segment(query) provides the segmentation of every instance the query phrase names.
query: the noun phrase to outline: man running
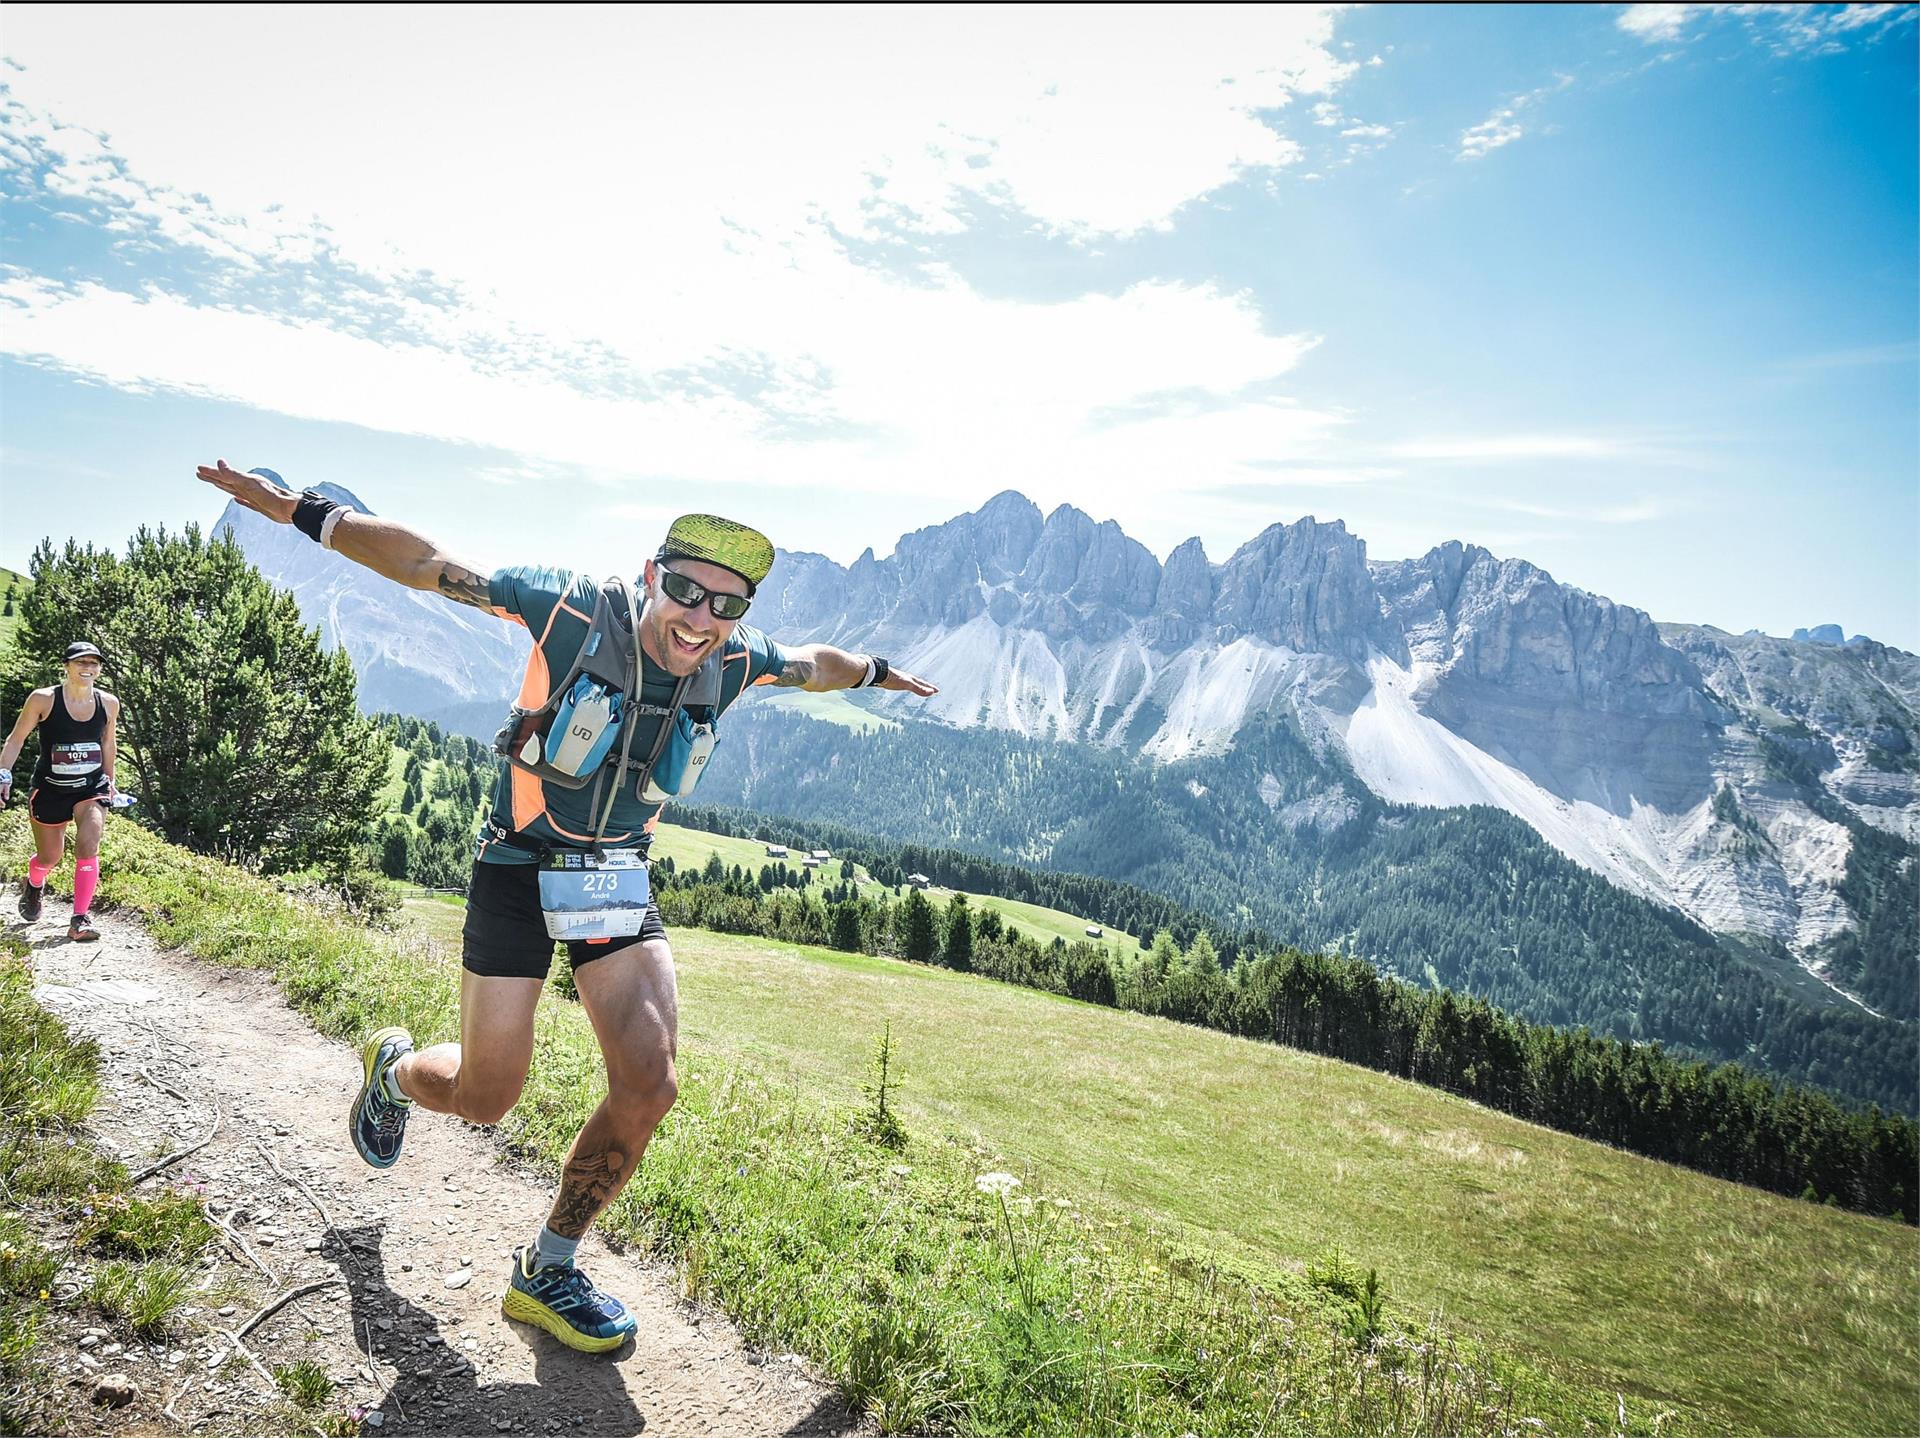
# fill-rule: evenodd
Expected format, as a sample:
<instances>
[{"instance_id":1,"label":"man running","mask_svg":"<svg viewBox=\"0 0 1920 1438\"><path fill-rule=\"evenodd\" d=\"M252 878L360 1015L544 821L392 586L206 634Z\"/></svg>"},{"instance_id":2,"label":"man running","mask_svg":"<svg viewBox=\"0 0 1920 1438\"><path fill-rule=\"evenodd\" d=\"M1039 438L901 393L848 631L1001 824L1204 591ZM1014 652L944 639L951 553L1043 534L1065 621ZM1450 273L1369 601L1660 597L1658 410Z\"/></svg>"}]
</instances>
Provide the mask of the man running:
<instances>
[{"instance_id":1,"label":"man running","mask_svg":"<svg viewBox=\"0 0 1920 1438\"><path fill-rule=\"evenodd\" d=\"M655 1129L676 1099L677 996L670 945L652 899L621 916L607 904L646 851L665 796L689 793L715 741L717 717L751 685L768 683L820 692L870 685L928 696L936 687L875 659L819 644L787 648L739 621L774 561L771 543L752 529L709 515L683 515L643 571L641 595L575 574L523 565L482 574L402 524L345 508L312 491L295 495L271 471L235 472L222 461L197 475L255 511L394 581L525 625L536 640L505 743L513 761L503 766L472 870L464 930L460 1041L416 1052L405 1029L380 1029L363 1051L363 1084L350 1118L356 1148L376 1168L394 1164L413 1105L483 1124L497 1123L517 1102L532 1059L535 1009L560 934L607 1067L609 1092L574 1140L551 1213L533 1242L515 1251L502 1311L587 1352L609 1351L623 1343L635 1325L622 1303L594 1288L573 1258L587 1227L630 1180ZM612 699L580 665L617 664L637 650L641 692Z\"/></svg>"},{"instance_id":2,"label":"man running","mask_svg":"<svg viewBox=\"0 0 1920 1438\"><path fill-rule=\"evenodd\" d=\"M65 649L63 683L31 692L0 754L0 805L11 801L14 765L29 734L40 728L41 746L30 789L29 810L36 850L20 893L19 912L28 923L39 919L47 877L61 862L67 825L74 825L76 860L68 937L88 943L101 937L88 915L99 877L99 848L107 803L114 794L118 698L95 687L103 665L99 648L80 640Z\"/></svg>"}]
</instances>

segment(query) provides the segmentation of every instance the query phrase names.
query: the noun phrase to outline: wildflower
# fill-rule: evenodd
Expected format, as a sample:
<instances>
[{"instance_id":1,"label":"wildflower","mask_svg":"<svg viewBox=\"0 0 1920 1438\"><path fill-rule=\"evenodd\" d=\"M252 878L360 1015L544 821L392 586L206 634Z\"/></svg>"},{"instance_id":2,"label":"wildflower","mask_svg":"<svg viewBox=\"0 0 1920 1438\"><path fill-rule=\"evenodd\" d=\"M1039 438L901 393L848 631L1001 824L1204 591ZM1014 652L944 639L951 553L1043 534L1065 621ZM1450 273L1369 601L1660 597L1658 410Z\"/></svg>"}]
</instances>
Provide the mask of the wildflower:
<instances>
[{"instance_id":1,"label":"wildflower","mask_svg":"<svg viewBox=\"0 0 1920 1438\"><path fill-rule=\"evenodd\" d=\"M47 1300L50 1296L49 1290L42 1288L39 1292L39 1300Z\"/></svg>"},{"instance_id":2,"label":"wildflower","mask_svg":"<svg viewBox=\"0 0 1920 1438\"><path fill-rule=\"evenodd\" d=\"M976 1189L983 1194L1003 1196L1020 1187L1022 1182L1012 1174L1004 1172L991 1172L977 1176L975 1181Z\"/></svg>"},{"instance_id":3,"label":"wildflower","mask_svg":"<svg viewBox=\"0 0 1920 1438\"><path fill-rule=\"evenodd\" d=\"M889 1172L897 1177L905 1177L911 1174L912 1170L911 1165L897 1164L889 1167Z\"/></svg>"}]
</instances>

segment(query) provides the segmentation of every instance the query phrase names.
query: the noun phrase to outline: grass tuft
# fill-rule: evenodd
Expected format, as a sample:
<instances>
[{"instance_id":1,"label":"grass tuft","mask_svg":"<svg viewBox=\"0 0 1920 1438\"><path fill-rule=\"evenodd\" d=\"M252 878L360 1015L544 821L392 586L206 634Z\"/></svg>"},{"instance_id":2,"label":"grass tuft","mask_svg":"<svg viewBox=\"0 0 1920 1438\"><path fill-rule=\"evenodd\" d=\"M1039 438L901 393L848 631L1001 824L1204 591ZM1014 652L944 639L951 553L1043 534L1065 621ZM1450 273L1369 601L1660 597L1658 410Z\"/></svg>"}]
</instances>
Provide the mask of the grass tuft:
<instances>
[{"instance_id":1,"label":"grass tuft","mask_svg":"<svg viewBox=\"0 0 1920 1438\"><path fill-rule=\"evenodd\" d=\"M324 1406L332 1394L334 1385L324 1368L313 1360L301 1360L293 1364L276 1366L273 1371L274 1381L296 1408L307 1411L315 1410Z\"/></svg>"},{"instance_id":2,"label":"grass tuft","mask_svg":"<svg viewBox=\"0 0 1920 1438\"><path fill-rule=\"evenodd\" d=\"M188 1298L193 1275L189 1269L173 1262L149 1262L142 1264L114 1259L97 1270L88 1296L106 1315L125 1320L143 1335L156 1336L170 1331L172 1317Z\"/></svg>"},{"instance_id":3,"label":"grass tuft","mask_svg":"<svg viewBox=\"0 0 1920 1438\"><path fill-rule=\"evenodd\" d=\"M213 1239L217 1231L196 1198L180 1193L168 1193L149 1199L126 1193L94 1193L81 1205L81 1215L72 1238L74 1245L94 1244L105 1251L147 1257L163 1256L182 1260L194 1257Z\"/></svg>"}]
</instances>

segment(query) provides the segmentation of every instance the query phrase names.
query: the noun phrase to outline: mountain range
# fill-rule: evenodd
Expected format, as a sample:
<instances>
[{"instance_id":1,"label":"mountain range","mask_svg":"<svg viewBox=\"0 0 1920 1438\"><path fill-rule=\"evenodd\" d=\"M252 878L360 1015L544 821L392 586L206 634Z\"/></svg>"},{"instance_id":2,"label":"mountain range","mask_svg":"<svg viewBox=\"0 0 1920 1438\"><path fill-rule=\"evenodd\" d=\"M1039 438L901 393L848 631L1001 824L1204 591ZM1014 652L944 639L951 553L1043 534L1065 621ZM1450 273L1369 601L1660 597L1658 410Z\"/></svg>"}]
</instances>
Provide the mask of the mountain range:
<instances>
[{"instance_id":1,"label":"mountain range","mask_svg":"<svg viewBox=\"0 0 1920 1438\"><path fill-rule=\"evenodd\" d=\"M901 537L885 560L869 549L848 567L816 554L780 552L751 618L782 641L822 640L888 657L942 685L931 702L880 693L855 696L877 715L1082 745L1163 767L1222 755L1278 724L1295 734L1319 766L1311 783L1269 770L1253 776L1270 824L1241 843L1336 833L1369 797L1423 808L1489 805L1515 815L1563 855L1615 885L1716 931L1778 944L1835 993L1869 1010L1854 963L1835 963L1865 918L1846 880L1857 850L1889 839L1894 885L1916 876L1910 846L1920 838L1920 658L1826 625L1790 640L1652 620L1645 612L1565 585L1531 563L1451 541L1418 558L1378 563L1340 521L1273 524L1217 563L1191 538L1161 561L1117 526L1063 505L1049 514L1010 490L975 511ZM356 658L364 707L408 712L486 737L517 686L528 640L521 630L381 579L232 505L221 520L266 574L295 593L307 618Z\"/></svg>"}]
</instances>

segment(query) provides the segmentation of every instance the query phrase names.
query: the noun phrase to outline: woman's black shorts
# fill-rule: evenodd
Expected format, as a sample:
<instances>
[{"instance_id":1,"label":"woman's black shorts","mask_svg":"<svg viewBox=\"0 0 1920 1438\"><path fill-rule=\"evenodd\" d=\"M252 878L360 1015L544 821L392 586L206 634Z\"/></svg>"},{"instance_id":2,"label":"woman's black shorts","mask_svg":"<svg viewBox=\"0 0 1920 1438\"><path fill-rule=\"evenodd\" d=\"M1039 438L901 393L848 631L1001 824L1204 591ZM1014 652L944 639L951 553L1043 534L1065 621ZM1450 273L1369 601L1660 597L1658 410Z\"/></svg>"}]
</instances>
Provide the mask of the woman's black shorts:
<instances>
[{"instance_id":1,"label":"woman's black shorts","mask_svg":"<svg viewBox=\"0 0 1920 1438\"><path fill-rule=\"evenodd\" d=\"M557 943L547 932L538 892L538 865L475 862L472 869L463 933L463 967L480 976L546 978ZM571 940L565 944L573 968L644 940L665 939L667 935L656 904L650 903L638 935L597 942Z\"/></svg>"},{"instance_id":2,"label":"woman's black shorts","mask_svg":"<svg viewBox=\"0 0 1920 1438\"><path fill-rule=\"evenodd\" d=\"M94 784L71 788L64 788L45 782L35 785L30 795L29 812L32 819L44 825L63 825L73 820L77 806L90 801L104 799L109 792L109 786L102 780Z\"/></svg>"}]
</instances>

